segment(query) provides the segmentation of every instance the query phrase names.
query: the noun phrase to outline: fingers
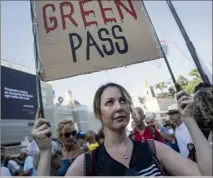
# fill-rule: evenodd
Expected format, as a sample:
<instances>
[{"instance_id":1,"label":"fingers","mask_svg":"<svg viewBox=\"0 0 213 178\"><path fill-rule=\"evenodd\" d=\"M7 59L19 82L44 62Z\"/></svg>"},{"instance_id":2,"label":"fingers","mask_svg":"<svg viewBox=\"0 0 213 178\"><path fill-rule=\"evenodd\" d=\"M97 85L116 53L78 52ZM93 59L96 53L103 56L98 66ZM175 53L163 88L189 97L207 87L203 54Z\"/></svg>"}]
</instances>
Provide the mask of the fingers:
<instances>
[{"instance_id":1,"label":"fingers","mask_svg":"<svg viewBox=\"0 0 213 178\"><path fill-rule=\"evenodd\" d=\"M178 103L179 103L185 100L190 100L192 98L189 96L183 95L179 98Z\"/></svg>"},{"instance_id":2,"label":"fingers","mask_svg":"<svg viewBox=\"0 0 213 178\"><path fill-rule=\"evenodd\" d=\"M183 90L179 91L176 95L177 100L178 100L182 97L180 96L190 96L188 93Z\"/></svg>"},{"instance_id":3,"label":"fingers","mask_svg":"<svg viewBox=\"0 0 213 178\"><path fill-rule=\"evenodd\" d=\"M46 119L38 118L40 119L37 119L34 125L34 129L36 129L40 127L40 126L45 124L50 127L50 122Z\"/></svg>"},{"instance_id":4,"label":"fingers","mask_svg":"<svg viewBox=\"0 0 213 178\"><path fill-rule=\"evenodd\" d=\"M43 138L47 138L51 136L51 128L47 128L41 131L39 131L33 130L35 131L31 134L34 139Z\"/></svg>"},{"instance_id":5,"label":"fingers","mask_svg":"<svg viewBox=\"0 0 213 178\"><path fill-rule=\"evenodd\" d=\"M48 129L43 130L39 132L38 132L37 136L41 138L47 137L47 135L51 135L51 128L46 128Z\"/></svg>"},{"instance_id":6,"label":"fingers","mask_svg":"<svg viewBox=\"0 0 213 178\"><path fill-rule=\"evenodd\" d=\"M40 131L44 130L48 128L48 125L46 124L44 124L42 125L36 129L36 131Z\"/></svg>"},{"instance_id":7,"label":"fingers","mask_svg":"<svg viewBox=\"0 0 213 178\"><path fill-rule=\"evenodd\" d=\"M185 100L180 102L179 105L181 109L182 107L182 110L185 106L192 105L193 105L193 100L191 99L189 100Z\"/></svg>"}]
</instances>

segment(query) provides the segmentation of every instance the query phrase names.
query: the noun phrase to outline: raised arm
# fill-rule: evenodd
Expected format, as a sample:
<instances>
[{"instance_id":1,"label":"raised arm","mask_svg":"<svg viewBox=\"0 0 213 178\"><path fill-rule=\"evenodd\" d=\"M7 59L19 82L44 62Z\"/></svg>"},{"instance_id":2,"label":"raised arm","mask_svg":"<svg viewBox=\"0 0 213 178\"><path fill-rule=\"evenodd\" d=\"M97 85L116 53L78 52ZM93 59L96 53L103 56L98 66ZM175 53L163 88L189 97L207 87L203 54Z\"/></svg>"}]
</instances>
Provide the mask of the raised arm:
<instances>
[{"instance_id":1,"label":"raised arm","mask_svg":"<svg viewBox=\"0 0 213 178\"><path fill-rule=\"evenodd\" d=\"M183 158L179 153L175 151L165 144L161 143L162 142L155 141L155 145L156 149L157 157L163 167L170 175L175 176L202 176L201 172L197 164L190 160L186 158Z\"/></svg>"},{"instance_id":2,"label":"raised arm","mask_svg":"<svg viewBox=\"0 0 213 178\"><path fill-rule=\"evenodd\" d=\"M193 142L195 146L197 158L198 166L199 166L200 170L204 176L212 176L212 147L199 128L194 118L193 117L193 113L194 109L193 104L193 98L183 91L181 91L177 93L178 102L180 110L180 112L184 119L184 122L186 125L192 138Z\"/></svg>"},{"instance_id":3,"label":"raised arm","mask_svg":"<svg viewBox=\"0 0 213 178\"><path fill-rule=\"evenodd\" d=\"M51 130L49 121L46 119L39 118L40 113L40 109L38 109L35 120L35 123L33 128L31 132L31 134L34 139L40 150L40 157L38 163L37 171L36 175L39 176L50 176L51 162Z\"/></svg>"}]
</instances>

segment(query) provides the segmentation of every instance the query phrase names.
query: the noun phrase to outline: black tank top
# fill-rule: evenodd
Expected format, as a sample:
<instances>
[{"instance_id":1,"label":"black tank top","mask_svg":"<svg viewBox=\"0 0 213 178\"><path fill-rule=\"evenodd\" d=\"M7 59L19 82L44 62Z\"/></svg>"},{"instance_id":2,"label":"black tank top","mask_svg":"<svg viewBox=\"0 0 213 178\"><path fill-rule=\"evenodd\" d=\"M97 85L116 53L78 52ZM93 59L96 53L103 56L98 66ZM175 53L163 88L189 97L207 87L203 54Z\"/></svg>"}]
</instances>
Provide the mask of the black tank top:
<instances>
[{"instance_id":1,"label":"black tank top","mask_svg":"<svg viewBox=\"0 0 213 178\"><path fill-rule=\"evenodd\" d=\"M91 170L90 175L93 176L162 176L164 175L155 157L149 148L149 147L145 142L141 142L133 141L133 151L132 156L130 162L129 168L125 167L125 166L114 159L108 154L105 148L104 144L100 145L97 149L93 151L92 155Z\"/></svg>"}]
</instances>

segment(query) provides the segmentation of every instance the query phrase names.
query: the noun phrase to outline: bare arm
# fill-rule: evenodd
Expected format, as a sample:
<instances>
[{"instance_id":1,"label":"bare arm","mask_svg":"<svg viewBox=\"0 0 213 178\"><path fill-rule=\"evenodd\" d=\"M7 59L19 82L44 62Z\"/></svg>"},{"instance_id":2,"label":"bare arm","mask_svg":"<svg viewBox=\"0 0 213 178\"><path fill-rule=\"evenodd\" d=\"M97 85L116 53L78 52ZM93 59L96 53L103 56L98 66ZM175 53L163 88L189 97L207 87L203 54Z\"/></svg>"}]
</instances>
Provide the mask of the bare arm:
<instances>
[{"instance_id":1,"label":"bare arm","mask_svg":"<svg viewBox=\"0 0 213 178\"><path fill-rule=\"evenodd\" d=\"M194 102L193 98L188 95L185 91L181 91L177 93L177 95L179 107L180 112L184 119L184 122L186 125L192 138L196 150L197 160L199 168L204 176L212 176L212 147L202 133L193 117L194 109Z\"/></svg>"},{"instance_id":2,"label":"bare arm","mask_svg":"<svg viewBox=\"0 0 213 178\"><path fill-rule=\"evenodd\" d=\"M40 156L40 157L37 169L36 176L52 176L50 175L51 163L51 151L41 151Z\"/></svg>"},{"instance_id":3,"label":"bare arm","mask_svg":"<svg viewBox=\"0 0 213 178\"><path fill-rule=\"evenodd\" d=\"M157 157L163 167L169 173L173 176L202 176L197 164L190 160L182 157L181 155L168 146L162 143L155 141L155 142Z\"/></svg>"},{"instance_id":4,"label":"bare arm","mask_svg":"<svg viewBox=\"0 0 213 178\"><path fill-rule=\"evenodd\" d=\"M81 155L77 157L75 161L72 163L67 172L65 176L84 176L84 154L81 154Z\"/></svg>"},{"instance_id":5,"label":"bare arm","mask_svg":"<svg viewBox=\"0 0 213 178\"><path fill-rule=\"evenodd\" d=\"M184 121L189 131L196 149L197 160L199 167L201 171L204 176L212 176L212 147L199 128L194 118L186 118L188 119L184 119Z\"/></svg>"},{"instance_id":6,"label":"bare arm","mask_svg":"<svg viewBox=\"0 0 213 178\"><path fill-rule=\"evenodd\" d=\"M50 176L51 162L51 146L52 148L51 139L51 130L49 121L47 119L39 118L40 114L40 107L37 111L35 119L35 123L33 128L31 132L31 134L39 148L40 152L40 156L38 165L37 170L37 176Z\"/></svg>"}]
</instances>

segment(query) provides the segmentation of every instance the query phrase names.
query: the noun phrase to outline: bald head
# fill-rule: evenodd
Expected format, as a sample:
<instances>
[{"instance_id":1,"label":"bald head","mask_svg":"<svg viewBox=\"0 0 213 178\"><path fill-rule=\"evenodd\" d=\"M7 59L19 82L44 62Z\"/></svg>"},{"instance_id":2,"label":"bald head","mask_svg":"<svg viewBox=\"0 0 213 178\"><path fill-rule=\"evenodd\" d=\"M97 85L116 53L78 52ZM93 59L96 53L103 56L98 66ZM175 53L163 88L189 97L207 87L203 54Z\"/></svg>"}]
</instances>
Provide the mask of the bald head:
<instances>
[{"instance_id":1,"label":"bald head","mask_svg":"<svg viewBox=\"0 0 213 178\"><path fill-rule=\"evenodd\" d=\"M143 119L144 121L144 113L143 109L139 107L135 107L133 113L132 114L132 118L136 126L143 126L144 124Z\"/></svg>"}]
</instances>

